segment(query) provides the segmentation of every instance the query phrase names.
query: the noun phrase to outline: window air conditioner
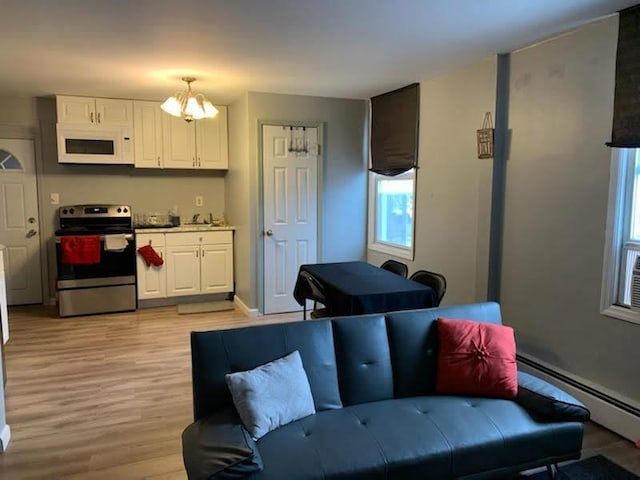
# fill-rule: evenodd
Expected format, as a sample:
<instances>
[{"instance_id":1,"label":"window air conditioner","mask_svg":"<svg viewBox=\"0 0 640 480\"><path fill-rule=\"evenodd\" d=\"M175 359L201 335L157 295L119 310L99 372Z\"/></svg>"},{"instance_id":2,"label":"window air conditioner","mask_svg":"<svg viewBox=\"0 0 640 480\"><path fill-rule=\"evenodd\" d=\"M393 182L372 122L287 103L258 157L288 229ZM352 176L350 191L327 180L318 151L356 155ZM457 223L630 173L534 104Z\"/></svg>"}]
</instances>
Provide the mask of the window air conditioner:
<instances>
[{"instance_id":1,"label":"window air conditioner","mask_svg":"<svg viewBox=\"0 0 640 480\"><path fill-rule=\"evenodd\" d=\"M632 274L631 287L631 311L640 311L640 256L638 256L635 261L633 270Z\"/></svg>"}]
</instances>

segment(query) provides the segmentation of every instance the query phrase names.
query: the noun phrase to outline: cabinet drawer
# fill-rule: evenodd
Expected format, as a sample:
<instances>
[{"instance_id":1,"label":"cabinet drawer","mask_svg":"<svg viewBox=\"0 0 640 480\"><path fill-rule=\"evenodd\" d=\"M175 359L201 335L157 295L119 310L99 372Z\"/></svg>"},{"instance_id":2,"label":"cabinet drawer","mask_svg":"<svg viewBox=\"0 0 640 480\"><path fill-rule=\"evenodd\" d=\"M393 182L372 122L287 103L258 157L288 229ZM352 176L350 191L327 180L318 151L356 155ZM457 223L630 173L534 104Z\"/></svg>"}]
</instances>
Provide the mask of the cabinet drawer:
<instances>
[{"instance_id":1,"label":"cabinet drawer","mask_svg":"<svg viewBox=\"0 0 640 480\"><path fill-rule=\"evenodd\" d=\"M232 244L232 231L214 231L212 232L192 232L170 233L166 233L166 245L169 246L192 245L215 244Z\"/></svg>"},{"instance_id":2,"label":"cabinet drawer","mask_svg":"<svg viewBox=\"0 0 640 480\"><path fill-rule=\"evenodd\" d=\"M156 234L143 233L141 234L136 234L136 248L140 248L142 246L149 244L154 247L163 247L165 244L165 234L156 233Z\"/></svg>"}]
</instances>

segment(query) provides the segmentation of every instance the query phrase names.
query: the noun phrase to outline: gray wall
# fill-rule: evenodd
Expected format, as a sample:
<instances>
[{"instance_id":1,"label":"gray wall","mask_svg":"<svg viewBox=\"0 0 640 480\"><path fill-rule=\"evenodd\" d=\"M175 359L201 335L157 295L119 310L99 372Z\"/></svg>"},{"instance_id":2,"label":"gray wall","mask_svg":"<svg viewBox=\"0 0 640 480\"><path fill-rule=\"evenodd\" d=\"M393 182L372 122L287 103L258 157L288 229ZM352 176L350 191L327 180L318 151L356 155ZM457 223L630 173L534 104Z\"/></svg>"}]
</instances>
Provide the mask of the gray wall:
<instances>
[{"instance_id":1,"label":"gray wall","mask_svg":"<svg viewBox=\"0 0 640 480\"><path fill-rule=\"evenodd\" d=\"M259 125L260 121L280 123L306 122L323 124L324 137L323 141L322 198L321 202L319 256L320 261L358 260L365 258L366 232L366 159L363 143L366 109L366 102L362 100L339 99L250 92L248 96L248 122L249 168L243 180L249 185L249 203L243 207L249 211L250 224L248 239L238 240L249 244L250 272L238 272L239 278L250 279L249 298L241 297L242 301L251 308L257 308L262 293L261 260L262 238L259 234L261 205Z\"/></svg>"},{"instance_id":2,"label":"gray wall","mask_svg":"<svg viewBox=\"0 0 640 480\"><path fill-rule=\"evenodd\" d=\"M249 128L248 117L248 94L245 93L232 104L228 106L229 148L230 163L226 179L226 200L228 219L236 228L234 239L234 273L237 297L244 302L251 298L252 283L251 278L253 264L251 260L252 242L251 231L250 198L250 170L248 132Z\"/></svg>"},{"instance_id":3,"label":"gray wall","mask_svg":"<svg viewBox=\"0 0 640 480\"><path fill-rule=\"evenodd\" d=\"M448 288L442 304L460 304L486 299L491 190L492 160L477 159L477 141L476 130L481 127L485 112L495 112L496 57L492 57L474 65L421 82L420 89L419 169L417 179L416 204L415 261L399 260L408 264L410 272L420 269L442 272L448 280ZM369 250L368 262L379 265L390 256Z\"/></svg>"},{"instance_id":4,"label":"gray wall","mask_svg":"<svg viewBox=\"0 0 640 480\"><path fill-rule=\"evenodd\" d=\"M505 320L515 328L520 351L636 400L640 400L640 385L638 374L640 326L599 315L611 151L603 144L610 139L617 35L617 16L588 25L574 32L512 54L510 87L511 97L509 114L512 142L508 160L502 284L502 305Z\"/></svg>"},{"instance_id":5,"label":"gray wall","mask_svg":"<svg viewBox=\"0 0 640 480\"><path fill-rule=\"evenodd\" d=\"M23 123L27 119L36 126L36 163L39 197L39 210L41 225L41 240L46 254L44 271L44 302L53 297L56 274L53 236L57 226L57 206L49 202L50 193L60 193L60 205L86 203L121 203L131 205L134 212L166 212L176 204L182 217L189 217L196 213L206 214L212 212L215 216L225 211L225 187L224 172L203 171L157 170L136 169L131 166L109 165L66 165L57 163L55 123L55 99L41 98L2 103L0 117L12 121L6 110L10 108ZM195 197L198 193L204 196L204 207L195 207Z\"/></svg>"}]
</instances>

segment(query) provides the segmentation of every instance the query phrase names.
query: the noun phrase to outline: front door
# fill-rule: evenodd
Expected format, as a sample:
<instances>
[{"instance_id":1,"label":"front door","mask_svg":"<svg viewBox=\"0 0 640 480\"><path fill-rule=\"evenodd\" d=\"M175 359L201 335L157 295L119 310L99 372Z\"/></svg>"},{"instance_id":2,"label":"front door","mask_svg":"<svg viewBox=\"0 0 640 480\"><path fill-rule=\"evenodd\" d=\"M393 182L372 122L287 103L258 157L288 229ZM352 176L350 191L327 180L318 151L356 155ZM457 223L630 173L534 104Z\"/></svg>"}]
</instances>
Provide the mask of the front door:
<instances>
[{"instance_id":1,"label":"front door","mask_svg":"<svg viewBox=\"0 0 640 480\"><path fill-rule=\"evenodd\" d=\"M40 244L34 150L33 140L0 139L0 244L5 245L5 269L8 304L10 305L42 303Z\"/></svg>"},{"instance_id":2,"label":"front door","mask_svg":"<svg viewBox=\"0 0 640 480\"><path fill-rule=\"evenodd\" d=\"M264 256L264 313L269 314L302 310L293 297L293 291L300 264L317 263L317 203L318 129L277 125L264 125L262 142L263 162Z\"/></svg>"}]
</instances>

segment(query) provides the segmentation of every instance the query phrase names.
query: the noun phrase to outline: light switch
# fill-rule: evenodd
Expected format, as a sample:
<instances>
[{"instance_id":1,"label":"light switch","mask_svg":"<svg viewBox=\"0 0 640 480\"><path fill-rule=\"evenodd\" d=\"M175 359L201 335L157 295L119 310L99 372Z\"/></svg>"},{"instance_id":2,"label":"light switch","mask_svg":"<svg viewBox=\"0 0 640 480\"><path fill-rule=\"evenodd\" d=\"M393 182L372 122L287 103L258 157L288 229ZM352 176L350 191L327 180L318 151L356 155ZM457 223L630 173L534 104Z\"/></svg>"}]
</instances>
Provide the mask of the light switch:
<instances>
[{"instance_id":1,"label":"light switch","mask_svg":"<svg viewBox=\"0 0 640 480\"><path fill-rule=\"evenodd\" d=\"M200 207L203 206L203 196L201 195L197 195L195 198L195 205Z\"/></svg>"},{"instance_id":2,"label":"light switch","mask_svg":"<svg viewBox=\"0 0 640 480\"><path fill-rule=\"evenodd\" d=\"M59 193L51 193L50 196L50 203L53 205L59 205L60 201L60 197Z\"/></svg>"}]
</instances>

